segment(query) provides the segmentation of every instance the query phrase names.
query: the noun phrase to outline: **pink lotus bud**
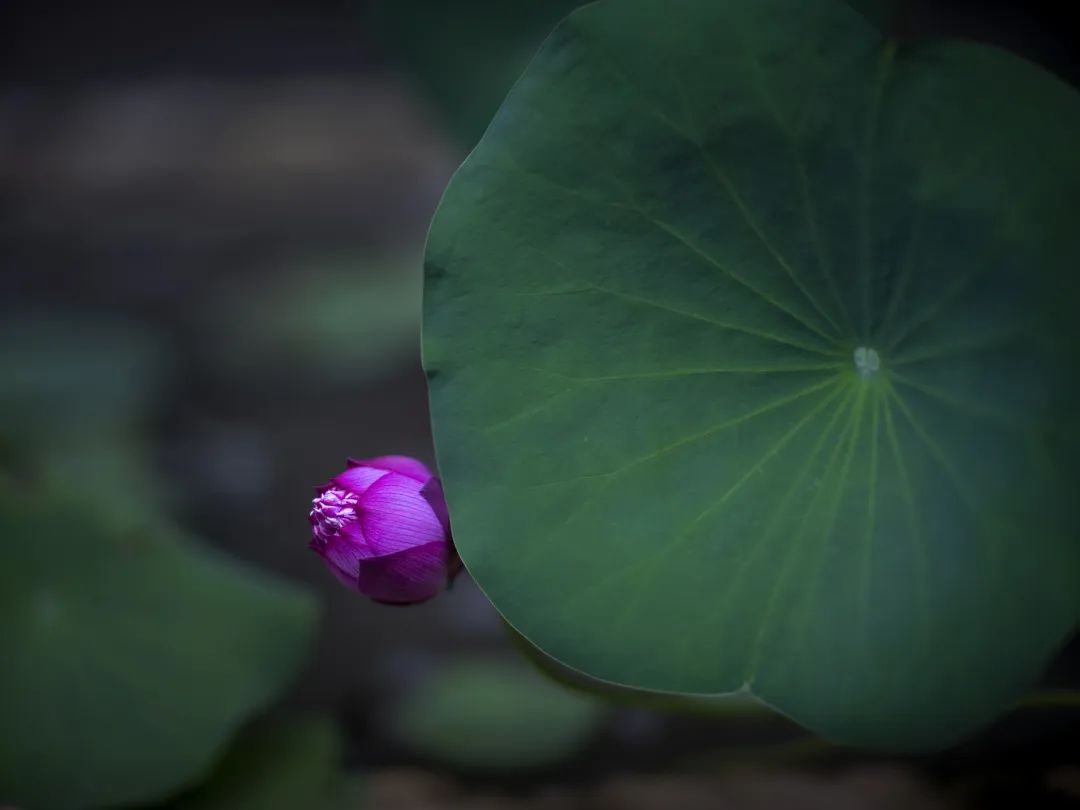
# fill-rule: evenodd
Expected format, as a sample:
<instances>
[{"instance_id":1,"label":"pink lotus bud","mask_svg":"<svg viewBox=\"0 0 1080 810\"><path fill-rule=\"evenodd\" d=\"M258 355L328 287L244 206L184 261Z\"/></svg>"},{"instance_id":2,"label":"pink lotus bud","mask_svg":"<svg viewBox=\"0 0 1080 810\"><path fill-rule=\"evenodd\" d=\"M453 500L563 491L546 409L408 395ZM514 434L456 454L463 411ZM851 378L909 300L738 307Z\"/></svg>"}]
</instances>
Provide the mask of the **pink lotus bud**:
<instances>
[{"instance_id":1,"label":"pink lotus bud","mask_svg":"<svg viewBox=\"0 0 1080 810\"><path fill-rule=\"evenodd\" d=\"M346 470L318 489L309 518L312 528L311 548L318 553L341 582L377 601L395 604L413 604L434 597L462 568L451 539L448 513L439 479L422 463L406 456L385 456L361 461L350 459Z\"/></svg>"}]
</instances>

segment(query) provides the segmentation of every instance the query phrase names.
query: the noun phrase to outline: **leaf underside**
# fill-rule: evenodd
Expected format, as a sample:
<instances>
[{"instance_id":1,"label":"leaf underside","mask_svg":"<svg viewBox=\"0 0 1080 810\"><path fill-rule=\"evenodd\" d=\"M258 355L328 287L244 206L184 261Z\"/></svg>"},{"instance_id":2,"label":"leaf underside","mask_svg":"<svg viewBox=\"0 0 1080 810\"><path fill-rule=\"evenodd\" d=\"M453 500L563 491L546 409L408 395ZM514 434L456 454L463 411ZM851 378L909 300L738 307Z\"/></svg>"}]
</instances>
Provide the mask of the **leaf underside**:
<instances>
[{"instance_id":1,"label":"leaf underside","mask_svg":"<svg viewBox=\"0 0 1080 810\"><path fill-rule=\"evenodd\" d=\"M1075 92L1032 64L990 47L955 41L898 48L840 0L606 0L578 10L551 35L447 190L430 232L426 258L425 351L438 455L461 555L482 588L510 623L547 654L594 677L640 688L707 694L747 690L830 740L880 748L916 750L944 747L987 722L1030 686L1080 616L1080 545L1077 541L1078 352L1075 215L1080 205L1080 102Z\"/></svg>"}]
</instances>

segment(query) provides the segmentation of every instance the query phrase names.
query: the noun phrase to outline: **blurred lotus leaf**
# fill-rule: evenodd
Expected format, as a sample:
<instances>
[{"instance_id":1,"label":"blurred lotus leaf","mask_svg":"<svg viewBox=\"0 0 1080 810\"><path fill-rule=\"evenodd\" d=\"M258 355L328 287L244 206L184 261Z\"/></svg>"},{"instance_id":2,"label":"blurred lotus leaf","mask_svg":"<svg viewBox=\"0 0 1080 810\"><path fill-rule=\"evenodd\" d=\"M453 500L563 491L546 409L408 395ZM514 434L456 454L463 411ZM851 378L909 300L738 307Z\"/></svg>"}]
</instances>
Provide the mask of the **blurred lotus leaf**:
<instances>
[{"instance_id":1,"label":"blurred lotus leaf","mask_svg":"<svg viewBox=\"0 0 1080 810\"><path fill-rule=\"evenodd\" d=\"M33 460L35 480L41 489L52 491L77 491L81 499L93 502L100 513L122 523L154 521L162 519L169 503L171 491L157 474L142 442L134 438L129 440L111 439L106 436L81 444L73 442L68 448L57 448L39 452Z\"/></svg>"},{"instance_id":2,"label":"blurred lotus leaf","mask_svg":"<svg viewBox=\"0 0 1080 810\"><path fill-rule=\"evenodd\" d=\"M405 696L392 715L393 732L402 742L421 753L461 768L483 770L521 769L551 764L576 753L587 741L605 712L602 705L558 686L521 663L476 659L450 663Z\"/></svg>"},{"instance_id":3,"label":"blurred lotus leaf","mask_svg":"<svg viewBox=\"0 0 1080 810\"><path fill-rule=\"evenodd\" d=\"M183 541L165 526L122 526L87 502L73 499L67 490L38 495L0 490L0 687L0 798L32 808L83 808L153 800L183 788L207 773L237 727L285 688L307 651L316 616L315 606L303 592Z\"/></svg>"},{"instance_id":4,"label":"blurred lotus leaf","mask_svg":"<svg viewBox=\"0 0 1080 810\"><path fill-rule=\"evenodd\" d=\"M36 313L0 314L0 442L20 449L69 447L73 443L98 440L102 435L125 433L142 420L168 376L165 351L153 335L133 324L44 310Z\"/></svg>"},{"instance_id":5,"label":"blurred lotus leaf","mask_svg":"<svg viewBox=\"0 0 1080 810\"><path fill-rule=\"evenodd\" d=\"M337 729L329 719L320 717L292 718L274 724L260 723L243 732L206 783L191 793L170 805L175 810L290 810L329 807L336 801L340 785L341 740Z\"/></svg>"},{"instance_id":6,"label":"blurred lotus leaf","mask_svg":"<svg viewBox=\"0 0 1080 810\"><path fill-rule=\"evenodd\" d=\"M325 383L355 383L357 378L374 377L416 360L419 350L422 286L422 266L419 254L388 257L348 256L298 264L260 279L257 284L246 278L217 291L205 333L208 346L224 372L241 378L279 373Z\"/></svg>"},{"instance_id":7,"label":"blurred lotus leaf","mask_svg":"<svg viewBox=\"0 0 1080 810\"><path fill-rule=\"evenodd\" d=\"M165 495L144 451L141 430L170 375L170 361L164 346L151 331L115 318L88 317L57 309L0 315L0 464L30 477L45 489L75 489L105 512L150 519L160 514Z\"/></svg>"}]
</instances>

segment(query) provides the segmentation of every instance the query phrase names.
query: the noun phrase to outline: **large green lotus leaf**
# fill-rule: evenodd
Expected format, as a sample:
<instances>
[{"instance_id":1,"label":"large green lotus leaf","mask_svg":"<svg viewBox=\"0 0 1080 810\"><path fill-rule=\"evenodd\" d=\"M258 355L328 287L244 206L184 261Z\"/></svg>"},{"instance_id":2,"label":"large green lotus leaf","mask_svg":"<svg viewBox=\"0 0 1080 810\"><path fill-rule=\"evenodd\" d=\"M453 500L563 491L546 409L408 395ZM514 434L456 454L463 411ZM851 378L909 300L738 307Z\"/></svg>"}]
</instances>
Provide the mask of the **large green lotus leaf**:
<instances>
[{"instance_id":1,"label":"large green lotus leaf","mask_svg":"<svg viewBox=\"0 0 1080 810\"><path fill-rule=\"evenodd\" d=\"M779 717L747 691L716 695L690 695L633 688L593 678L548 656L519 633L508 627L508 636L517 651L539 671L552 681L574 692L602 700L606 703L674 714L706 715L724 719L739 718L774 719Z\"/></svg>"},{"instance_id":2,"label":"large green lotus leaf","mask_svg":"<svg viewBox=\"0 0 1080 810\"><path fill-rule=\"evenodd\" d=\"M993 718L1029 687L1080 616L1077 468L1080 408L1076 215L1080 202L1080 97L1035 65L990 47L954 41L896 48L862 15L836 0L605 0L577 11L551 35L449 187L432 226L426 256L425 349L438 454L460 551L475 578L509 622L547 654L594 677L636 687L700 694L746 690L835 742L911 750L946 746Z\"/></svg>"},{"instance_id":3,"label":"large green lotus leaf","mask_svg":"<svg viewBox=\"0 0 1080 810\"><path fill-rule=\"evenodd\" d=\"M566 14L586 0L453 0L377 0L372 5L372 21L375 32L394 51L393 55L426 93L442 115L450 132L461 145L470 149L481 136L503 98L551 28Z\"/></svg>"},{"instance_id":4,"label":"large green lotus leaf","mask_svg":"<svg viewBox=\"0 0 1080 810\"><path fill-rule=\"evenodd\" d=\"M376 35L392 50L391 58L400 63L440 111L449 130L458 143L470 149L481 136L500 103L554 24L586 0L438 0L377 0L372 4L371 23ZM880 25L884 25L896 0L848 0L856 8Z\"/></svg>"},{"instance_id":5,"label":"large green lotus leaf","mask_svg":"<svg viewBox=\"0 0 1080 810\"><path fill-rule=\"evenodd\" d=\"M299 591L176 539L169 529L125 525L61 493L47 498L7 492L0 497L0 734L0 800L31 808L82 808L145 801L173 792L205 774L240 723L280 692L295 673L308 648L316 614L311 600Z\"/></svg>"}]
</instances>

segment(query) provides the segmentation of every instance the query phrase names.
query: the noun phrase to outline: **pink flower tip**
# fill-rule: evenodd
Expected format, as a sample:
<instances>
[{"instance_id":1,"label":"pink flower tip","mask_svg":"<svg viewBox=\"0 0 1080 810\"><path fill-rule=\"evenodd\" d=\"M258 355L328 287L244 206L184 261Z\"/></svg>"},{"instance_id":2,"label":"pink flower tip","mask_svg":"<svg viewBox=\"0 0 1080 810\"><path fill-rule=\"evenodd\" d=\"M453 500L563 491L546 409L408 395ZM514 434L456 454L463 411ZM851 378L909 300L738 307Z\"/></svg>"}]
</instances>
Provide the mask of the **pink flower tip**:
<instances>
[{"instance_id":1,"label":"pink flower tip","mask_svg":"<svg viewBox=\"0 0 1080 810\"><path fill-rule=\"evenodd\" d=\"M329 569L342 583L376 601L393 604L412 604L428 600L449 584L462 568L451 538L448 512L439 479L422 463L409 457L392 455L363 460L349 459L346 469L317 490L308 519L312 528L311 548L322 557Z\"/></svg>"}]
</instances>

